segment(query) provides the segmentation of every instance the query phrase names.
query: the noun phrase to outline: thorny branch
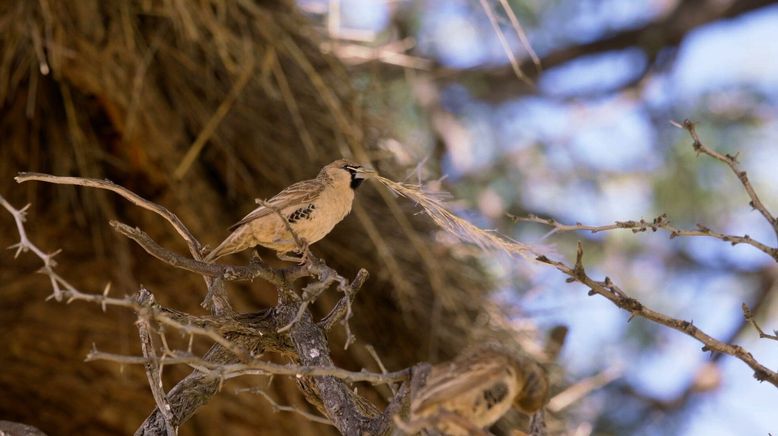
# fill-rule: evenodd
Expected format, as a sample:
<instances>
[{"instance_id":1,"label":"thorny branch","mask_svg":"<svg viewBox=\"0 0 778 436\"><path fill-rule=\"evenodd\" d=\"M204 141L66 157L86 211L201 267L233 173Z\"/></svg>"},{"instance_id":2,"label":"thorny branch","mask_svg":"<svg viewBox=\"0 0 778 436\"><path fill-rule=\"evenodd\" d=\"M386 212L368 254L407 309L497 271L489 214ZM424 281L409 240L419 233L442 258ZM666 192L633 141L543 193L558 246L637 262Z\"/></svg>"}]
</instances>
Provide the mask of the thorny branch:
<instances>
[{"instance_id":1,"label":"thorny branch","mask_svg":"<svg viewBox=\"0 0 778 436\"><path fill-rule=\"evenodd\" d=\"M312 414L291 406L284 406L279 404L266 392L262 389L257 387L251 388L241 389L237 391L238 393L245 392L256 394L261 396L270 403L275 413L276 412L282 411L295 413L311 421L327 425L333 425L328 419Z\"/></svg>"},{"instance_id":2,"label":"thorny branch","mask_svg":"<svg viewBox=\"0 0 778 436\"><path fill-rule=\"evenodd\" d=\"M143 198L128 189L107 180L95 179L76 177L69 177L55 176L41 173L21 172L15 179L16 183L21 183L29 181L40 181L48 183L89 187L107 190L114 192L126 199L137 206L155 212L169 222L176 231L187 244L193 257L199 260L201 257L201 252L202 246L194 236L178 217L166 208Z\"/></svg>"},{"instance_id":3,"label":"thorny branch","mask_svg":"<svg viewBox=\"0 0 778 436\"><path fill-rule=\"evenodd\" d=\"M693 140L693 147L696 152L707 155L724 163L728 166L737 177L743 186L750 199L749 205L758 211L766 219L773 229L778 239L778 219L767 209L758 196L750 182L747 173L741 168L737 159L738 153L734 155L728 154L722 154L708 147L702 143L696 130L695 124L691 121L687 119L681 124L673 121L674 126L687 130Z\"/></svg>"},{"instance_id":4,"label":"thorny branch","mask_svg":"<svg viewBox=\"0 0 778 436\"><path fill-rule=\"evenodd\" d=\"M220 364L208 361L189 352L171 351L168 355L160 357L158 362L162 365L184 364L225 380L247 375L281 375L297 377L309 376L314 377L333 377L351 383L364 382L376 385L398 383L408 379L410 373L409 369L385 373L375 373L367 371L350 371L335 367L283 364L278 364L255 358L244 363ZM145 365L147 360L145 356L124 355L93 350L86 356L85 361L108 361L130 365L140 364Z\"/></svg>"},{"instance_id":5,"label":"thorny branch","mask_svg":"<svg viewBox=\"0 0 778 436\"><path fill-rule=\"evenodd\" d=\"M162 377L163 366L161 365L152 341L150 321L146 310L142 310L138 312L138 319L136 323L140 337L141 347L144 357L144 365L145 371L152 393L154 399L158 409L164 418L166 436L175 436L177 432L175 427L173 413L165 395L161 377ZM152 295L142 287L138 296L138 303L143 306L150 305L153 301Z\"/></svg>"},{"instance_id":6,"label":"thorny branch","mask_svg":"<svg viewBox=\"0 0 778 436\"><path fill-rule=\"evenodd\" d=\"M742 361L754 370L754 377L760 381L768 381L778 388L778 373L766 367L756 360L753 355L740 346L722 342L712 337L697 327L692 322L674 318L648 308L637 300L630 297L607 276L603 281L598 281L592 278L586 273L583 263L583 246L579 241L575 265L572 267L562 262L553 260L545 256L540 256L537 260L550 265L569 277L567 282L579 282L590 288L590 295L598 294L604 297L620 308L630 313L632 318L641 317L689 335L704 344L702 351L718 352L732 356Z\"/></svg>"},{"instance_id":7,"label":"thorny branch","mask_svg":"<svg viewBox=\"0 0 778 436\"><path fill-rule=\"evenodd\" d=\"M746 321L751 323L755 330L759 333L759 337L778 341L778 331L774 330L772 334L767 334L758 324L754 318L752 311L746 303L742 303L742 310L744 317Z\"/></svg>"},{"instance_id":8,"label":"thorny branch","mask_svg":"<svg viewBox=\"0 0 778 436\"><path fill-rule=\"evenodd\" d=\"M161 205L152 202L127 189L108 180L74 177L67 177L38 173L27 173L21 172L15 179L18 184L29 181L40 181L55 184L71 185L88 187L107 190L116 193L139 207L149 210L159 215L169 222L186 243L193 258L198 261L202 259L203 246L177 216ZM203 276L209 290L202 304L218 315L232 315L234 312L229 302L221 280Z\"/></svg>"},{"instance_id":9,"label":"thorny branch","mask_svg":"<svg viewBox=\"0 0 778 436\"><path fill-rule=\"evenodd\" d=\"M306 392L306 398L323 406L331 424L344 434L384 433L391 423L345 383L365 382L376 384L398 383L409 378L410 369L379 374L366 371L352 372L335 367L330 357L325 332L339 322L345 325L348 346L354 339L348 324L353 299L368 277L367 271L361 270L351 282L312 255L305 264L275 270L255 261L245 266L206 263L201 260L202 246L177 216L163 207L144 199L127 189L104 180L22 173L16 178L19 183L32 180L105 189L115 192L139 206L157 213L167 220L189 245L192 257L182 256L162 247L141 230L113 220L110 225L119 233L133 240L151 255L169 265L202 275L214 297L215 309L212 316L200 317L159 306L147 290L141 289L137 297L109 298L110 284L101 295L82 292L58 275L54 270L56 253L47 254L29 240L23 225L27 207L17 210L0 196L0 203L14 217L21 241L14 246L18 252L31 251L45 263L42 271L51 281L54 297L69 302L77 300L100 304L104 310L108 306L124 307L136 312L143 356L128 356L92 350L85 360L106 360L126 364L143 364L157 407L136 433L140 435L164 433L172 434L219 390L223 381L243 375L286 375L310 381L314 399ZM280 297L278 306L256 314L234 314L223 290L223 281L250 280L261 277L277 287ZM307 308L334 283L344 295L328 315L316 324ZM195 370L165 394L161 382L161 375L164 365L185 364ZM153 331L153 324L171 327L190 336L190 345L188 351L170 350L162 330ZM259 357L265 349L276 350L302 364L285 365L264 361ZM191 340L196 335L213 341L214 345L205 356L199 357L191 353ZM293 283L304 276L313 279L303 289L302 296L288 301L283 295L294 295ZM157 351L151 338L156 333L161 341L161 356ZM396 397L391 404L394 412L402 398Z\"/></svg>"},{"instance_id":10,"label":"thorny branch","mask_svg":"<svg viewBox=\"0 0 778 436\"><path fill-rule=\"evenodd\" d=\"M602 281L595 280L586 273L583 263L583 246L579 240L575 265L571 266L543 255L538 257L538 261L549 264L568 276L567 282L579 282L590 288L590 295L598 294L606 298L618 307L632 314L631 319L638 316L679 331L692 337L704 344L703 351L717 352L732 356L746 363L754 372L754 377L760 381L768 381L778 388L778 373L766 367L756 360L753 355L740 346L723 342L712 337L688 321L674 318L650 309L635 299L630 297L607 277ZM680 236L705 236L721 240L735 245L741 243L750 245L770 256L778 262L778 248L756 240L747 235L739 236L716 232L698 223L697 230L683 230L672 225L664 213L650 222L642 219L638 221L617 221L613 224L598 226L584 225L580 223L573 225L562 224L551 218L542 218L532 215L525 217L510 216L514 221L535 222L551 226L552 230L547 236L556 232L587 231L594 233L618 229L630 229L635 233L662 230L669 231L671 239ZM694 150L725 163L738 178L750 199L749 204L765 218L778 235L778 221L762 202L751 184L746 172L740 168L736 155L722 154L711 149L703 144L696 131L694 123L686 119L682 124L673 121L674 126L685 129L691 136ZM756 323L748 306L743 303L743 313L746 321L751 322L762 338L778 339L778 333L771 335L765 333Z\"/></svg>"},{"instance_id":11,"label":"thorny branch","mask_svg":"<svg viewBox=\"0 0 778 436\"><path fill-rule=\"evenodd\" d=\"M669 238L673 239L677 237L709 237L728 242L733 245L744 244L752 246L778 261L778 248L771 247L766 244L754 239L748 235L741 236L726 234L714 231L698 223L697 230L681 229L672 225L666 214L662 214L650 221L641 220L617 221L613 224L598 226L580 224L570 225L563 224L551 218L543 218L533 215L523 217L507 214L515 222L533 222L548 225L553 228L546 236L560 232L587 231L595 233L619 229L630 229L634 234L649 231L656 232L660 229L669 232Z\"/></svg>"}]
</instances>

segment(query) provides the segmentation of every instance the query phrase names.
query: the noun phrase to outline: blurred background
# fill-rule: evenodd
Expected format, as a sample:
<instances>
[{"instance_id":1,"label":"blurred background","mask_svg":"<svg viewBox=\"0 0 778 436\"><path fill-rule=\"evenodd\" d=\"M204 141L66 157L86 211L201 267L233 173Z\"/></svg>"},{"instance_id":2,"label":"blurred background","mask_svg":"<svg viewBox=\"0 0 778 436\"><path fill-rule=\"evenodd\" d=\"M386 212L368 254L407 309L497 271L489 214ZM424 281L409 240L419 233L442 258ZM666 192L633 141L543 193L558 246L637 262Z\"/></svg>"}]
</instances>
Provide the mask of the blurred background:
<instances>
[{"instance_id":1,"label":"blurred background","mask_svg":"<svg viewBox=\"0 0 778 436\"><path fill-rule=\"evenodd\" d=\"M524 1L384 1L346 0L299 2L339 39L332 48L365 75L365 84L384 91L395 143L386 144L411 165L422 161L422 178L446 177L443 183L466 214L484 228L495 228L519 240L551 243L569 259L576 239L585 241L587 263L595 274L607 275L647 306L693 322L717 338L742 344L769 367L778 365L778 344L760 338L741 316L741 302L758 308L758 320L776 329L778 270L772 258L754 249L710 239L668 239L666 234L622 231L544 236L549 228L510 221L505 214L535 214L568 223L605 224L618 220L651 219L664 212L679 226L692 229L698 222L733 234L748 234L775 245L775 236L768 223L750 207L741 185L725 166L707 157L695 157L688 134L669 123L689 118L698 122L704 143L720 151L736 153L768 207L778 209L778 27L778 7L766 1L589 0ZM647 434L710 435L765 434L778 431L778 420L772 411L778 396L775 387L755 381L748 367L732 359L700 352L700 344L677 332L638 319L627 323L628 315L576 285L567 285L556 271L518 268L498 259L492 265L504 288L494 297L511 310L515 323L567 324L572 328L561 359L569 383L592 377L614 380L569 408L568 434ZM537 84L534 88L516 77L485 8L490 9L525 74ZM505 9L506 3L516 15L543 68L538 72ZM376 51L362 56L351 47L367 39ZM334 6L340 12L338 20L330 16ZM382 63L367 62L371 55Z\"/></svg>"},{"instance_id":2,"label":"blurred background","mask_svg":"<svg viewBox=\"0 0 778 436\"><path fill-rule=\"evenodd\" d=\"M669 122L693 119L706 146L738 155L767 208L778 210L778 2L763 0L311 0L264 2L210 0L197 7L177 2L76 2L70 7L8 1L0 6L0 43L6 56L0 68L1 193L19 206L33 201L30 230L48 250L64 244L63 272L105 270L125 293L141 282L156 290L161 303L196 310L202 285L174 274L179 292L169 292L171 272L155 273L142 253L101 226L115 216L142 227L167 246L182 248L165 227L112 197L57 187L15 187L10 177L24 169L113 179L178 212L208 244L218 243L214 222L225 227L248 210L251 198L270 195L289 182L308 177L334 154L369 160L385 175L451 192L453 210L484 228L495 229L520 241L553 245L559 257L573 260L576 240L584 241L586 266L593 277L607 276L648 307L693 323L718 339L743 345L765 366L778 368L778 344L758 337L739 309L745 301L768 332L778 328L778 269L772 259L750 247L704 238L668 238L666 233L620 231L548 235L548 226L513 222L505 214L549 216L565 223L600 225L667 214L674 225L691 229L697 224L776 245L771 227L750 206L740 183L722 163L694 154L688 134ZM355 319L359 340L374 344L391 369L450 357L478 338L509 337L539 344L544 332L561 323L571 330L554 372L556 391L569 394L550 416L550 433L577 435L764 435L778 432L775 387L756 381L742 361L700 351L701 344L675 331L634 318L551 270L453 244L406 203L388 215L386 194L368 186L353 214L318 249L346 273L365 265L372 275ZM138 353L132 317L116 311L94 321L95 307L43 303L48 282L30 275L38 265L31 256L15 262L9 252L1 254L0 333L15 338L8 354L0 357L1 418L28 422L55 434L131 433L153 405L141 370L79 361L94 341L108 352ZM230 434L323 434L328 428L272 414L264 401L224 391L182 430L183 434L209 434L228 427ZM238 306L247 310L273 303L253 285L242 285L235 293ZM336 361L347 369L375 366L362 348L342 353L333 345ZM280 381L273 392L281 402L305 407L293 384ZM0 220L0 244L9 245L17 239L9 217ZM203 147L183 177L173 176L194 146ZM85 274L75 280L100 291L105 282ZM527 79L520 79L508 59L500 34ZM515 15L529 43L523 44L509 10ZM397 210L403 210L411 222L397 226ZM227 114L213 121L224 101L231 101ZM379 405L386 393L367 393ZM187 373L181 370L170 375L170 384ZM528 46L536 52L540 67L532 61Z\"/></svg>"}]
</instances>

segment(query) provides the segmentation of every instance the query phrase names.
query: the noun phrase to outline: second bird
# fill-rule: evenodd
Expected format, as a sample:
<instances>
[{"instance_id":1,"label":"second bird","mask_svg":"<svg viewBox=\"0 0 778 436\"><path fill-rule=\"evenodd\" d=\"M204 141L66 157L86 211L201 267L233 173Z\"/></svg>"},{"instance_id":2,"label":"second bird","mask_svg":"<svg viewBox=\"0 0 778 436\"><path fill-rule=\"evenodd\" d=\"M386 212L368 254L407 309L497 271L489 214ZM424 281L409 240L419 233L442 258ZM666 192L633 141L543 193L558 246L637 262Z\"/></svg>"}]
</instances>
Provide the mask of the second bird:
<instances>
[{"instance_id":1,"label":"second bird","mask_svg":"<svg viewBox=\"0 0 778 436\"><path fill-rule=\"evenodd\" d=\"M283 260L285 253L301 250L281 216L285 217L289 226L303 243L312 244L322 239L351 211L356 189L373 171L347 160L341 159L324 166L316 178L299 182L288 187L251 212L230 228L232 232L224 241L206 256L205 261L210 262L226 255L242 251L258 245L275 250Z\"/></svg>"}]
</instances>

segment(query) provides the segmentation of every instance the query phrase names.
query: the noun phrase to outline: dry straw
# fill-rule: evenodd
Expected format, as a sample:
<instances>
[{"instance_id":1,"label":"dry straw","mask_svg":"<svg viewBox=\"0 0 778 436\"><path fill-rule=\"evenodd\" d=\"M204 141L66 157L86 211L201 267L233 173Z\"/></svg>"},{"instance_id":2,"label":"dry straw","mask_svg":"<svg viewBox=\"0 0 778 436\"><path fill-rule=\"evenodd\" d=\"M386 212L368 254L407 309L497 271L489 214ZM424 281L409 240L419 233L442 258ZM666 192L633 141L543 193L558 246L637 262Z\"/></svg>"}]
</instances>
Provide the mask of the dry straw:
<instances>
[{"instance_id":1,"label":"dry straw","mask_svg":"<svg viewBox=\"0 0 778 436\"><path fill-rule=\"evenodd\" d=\"M501 251L511 255L517 255L527 258L534 258L539 255L537 247L515 241L495 231L490 231L479 228L466 220L457 216L446 207L440 192L435 193L424 190L422 186L398 182L376 175L375 179L395 193L412 201L421 206L425 213L441 228L464 242L471 243L484 250Z\"/></svg>"}]
</instances>

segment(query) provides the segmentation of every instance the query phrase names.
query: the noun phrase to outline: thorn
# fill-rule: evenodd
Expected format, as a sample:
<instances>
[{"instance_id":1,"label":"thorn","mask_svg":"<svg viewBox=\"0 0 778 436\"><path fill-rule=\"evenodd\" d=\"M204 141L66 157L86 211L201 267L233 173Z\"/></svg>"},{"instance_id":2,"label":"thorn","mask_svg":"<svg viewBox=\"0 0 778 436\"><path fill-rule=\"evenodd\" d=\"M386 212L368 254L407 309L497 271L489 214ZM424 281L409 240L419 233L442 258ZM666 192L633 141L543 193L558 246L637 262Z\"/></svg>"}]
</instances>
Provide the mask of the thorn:
<instances>
[{"instance_id":1,"label":"thorn","mask_svg":"<svg viewBox=\"0 0 778 436\"><path fill-rule=\"evenodd\" d=\"M578 241L577 246L576 257L576 261L574 269L575 274L576 278L580 278L586 275L585 273L582 261L583 253L583 246L581 241Z\"/></svg>"},{"instance_id":2,"label":"thorn","mask_svg":"<svg viewBox=\"0 0 778 436\"><path fill-rule=\"evenodd\" d=\"M750 309L746 303L744 302L741 307L744 317L746 320L750 321L752 317L752 313Z\"/></svg>"},{"instance_id":3,"label":"thorn","mask_svg":"<svg viewBox=\"0 0 778 436\"><path fill-rule=\"evenodd\" d=\"M25 245L20 241L19 243L13 244L6 248L10 249L8 250L16 248L16 251L14 255L15 260L22 252L24 252L28 251L28 247Z\"/></svg>"}]
</instances>

